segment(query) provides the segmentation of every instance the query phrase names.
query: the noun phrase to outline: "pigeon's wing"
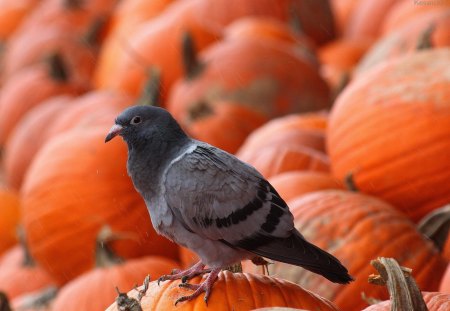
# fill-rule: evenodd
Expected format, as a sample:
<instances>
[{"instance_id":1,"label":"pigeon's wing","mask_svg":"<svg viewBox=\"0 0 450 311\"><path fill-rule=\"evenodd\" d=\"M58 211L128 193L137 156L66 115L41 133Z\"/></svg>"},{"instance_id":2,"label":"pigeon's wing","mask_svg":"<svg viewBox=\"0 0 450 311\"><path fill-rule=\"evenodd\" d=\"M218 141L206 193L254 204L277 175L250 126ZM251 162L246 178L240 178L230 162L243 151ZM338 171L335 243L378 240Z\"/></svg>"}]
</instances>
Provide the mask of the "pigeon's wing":
<instances>
[{"instance_id":1,"label":"pigeon's wing","mask_svg":"<svg viewBox=\"0 0 450 311\"><path fill-rule=\"evenodd\" d=\"M163 192L164 198L176 217L184 224L187 229L208 239L221 240L232 245L248 242L252 236L262 236L267 238L278 237L283 238L289 236L294 227L293 218L286 204L271 185L252 167L240 161L226 152L206 144L198 143L174 160L167 169L163 177Z\"/></svg>"},{"instance_id":2,"label":"pigeon's wing","mask_svg":"<svg viewBox=\"0 0 450 311\"><path fill-rule=\"evenodd\" d=\"M335 257L310 243L294 228L293 217L284 201L270 184L255 169L223 151L206 144L197 143L173 161L166 170L162 181L164 198L173 213L186 229L208 239L218 240L232 247L243 249L264 257L300 266L320 274L334 282L348 283L351 279L346 269Z\"/></svg>"}]
</instances>

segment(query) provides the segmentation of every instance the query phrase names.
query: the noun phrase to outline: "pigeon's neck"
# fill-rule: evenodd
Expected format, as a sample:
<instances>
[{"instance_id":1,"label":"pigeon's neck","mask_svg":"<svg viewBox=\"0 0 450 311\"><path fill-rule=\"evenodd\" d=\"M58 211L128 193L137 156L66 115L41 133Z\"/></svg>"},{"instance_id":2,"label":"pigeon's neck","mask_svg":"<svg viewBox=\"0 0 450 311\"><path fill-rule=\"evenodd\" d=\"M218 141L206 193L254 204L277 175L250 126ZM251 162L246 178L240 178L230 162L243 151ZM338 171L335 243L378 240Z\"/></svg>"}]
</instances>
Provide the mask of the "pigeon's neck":
<instances>
[{"instance_id":1,"label":"pigeon's neck","mask_svg":"<svg viewBox=\"0 0 450 311\"><path fill-rule=\"evenodd\" d=\"M133 181L135 188L143 195L145 199L151 199L146 196L154 196L158 193L162 175L169 163L185 150L189 144L190 140L187 136L181 137L175 140L166 140L156 135L148 138L140 144L129 148L128 159L128 172Z\"/></svg>"}]
</instances>

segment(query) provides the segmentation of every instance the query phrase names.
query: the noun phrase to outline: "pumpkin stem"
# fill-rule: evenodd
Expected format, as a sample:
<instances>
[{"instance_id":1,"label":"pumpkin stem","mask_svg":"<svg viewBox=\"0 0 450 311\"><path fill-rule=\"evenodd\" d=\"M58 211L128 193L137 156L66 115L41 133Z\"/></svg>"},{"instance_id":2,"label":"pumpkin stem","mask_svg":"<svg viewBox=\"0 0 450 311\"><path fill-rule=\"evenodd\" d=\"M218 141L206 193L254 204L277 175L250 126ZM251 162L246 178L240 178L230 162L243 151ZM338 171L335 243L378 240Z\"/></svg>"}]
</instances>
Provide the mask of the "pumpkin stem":
<instances>
[{"instance_id":1,"label":"pumpkin stem","mask_svg":"<svg viewBox=\"0 0 450 311\"><path fill-rule=\"evenodd\" d=\"M12 311L11 306L10 308L9 300L6 294L5 293L0 291L0 311Z\"/></svg>"},{"instance_id":2,"label":"pumpkin stem","mask_svg":"<svg viewBox=\"0 0 450 311\"><path fill-rule=\"evenodd\" d=\"M94 20L89 27L86 32L81 38L82 42L83 42L89 46L95 46L99 45L100 37L103 31L106 24L106 18L101 17Z\"/></svg>"},{"instance_id":3,"label":"pumpkin stem","mask_svg":"<svg viewBox=\"0 0 450 311\"><path fill-rule=\"evenodd\" d=\"M351 76L349 72L347 70L346 72L342 74L336 86L333 91L333 98L336 99L337 97L344 89L349 83L351 79Z\"/></svg>"},{"instance_id":4,"label":"pumpkin stem","mask_svg":"<svg viewBox=\"0 0 450 311\"><path fill-rule=\"evenodd\" d=\"M344 184L347 189L348 190L354 192L358 192L359 190L355 183L354 178L354 176L353 172L349 172L344 178Z\"/></svg>"},{"instance_id":5,"label":"pumpkin stem","mask_svg":"<svg viewBox=\"0 0 450 311\"><path fill-rule=\"evenodd\" d=\"M118 294L118 297L116 298L116 302L118 309L118 310L135 311L143 311L139 301L136 299L128 296L127 293L122 292L121 293L117 286L116 288L115 288Z\"/></svg>"},{"instance_id":6,"label":"pumpkin stem","mask_svg":"<svg viewBox=\"0 0 450 311\"><path fill-rule=\"evenodd\" d=\"M22 310L34 309L32 310L48 309L52 300L56 297L58 292L58 288L54 286L49 286L38 292L34 292L26 295L25 299L21 303L17 310Z\"/></svg>"},{"instance_id":7,"label":"pumpkin stem","mask_svg":"<svg viewBox=\"0 0 450 311\"><path fill-rule=\"evenodd\" d=\"M292 5L289 11L289 25L292 30L297 34L304 34L304 28L302 24L301 18L300 18L298 9Z\"/></svg>"},{"instance_id":8,"label":"pumpkin stem","mask_svg":"<svg viewBox=\"0 0 450 311\"><path fill-rule=\"evenodd\" d=\"M86 0L64 0L62 4L65 9L69 10L73 10L82 8L85 1Z\"/></svg>"},{"instance_id":9,"label":"pumpkin stem","mask_svg":"<svg viewBox=\"0 0 450 311\"><path fill-rule=\"evenodd\" d=\"M207 101L203 100L200 101L195 103L190 106L188 110L188 121L191 122L195 121L195 120L204 118L214 114L214 108L209 105Z\"/></svg>"},{"instance_id":10,"label":"pumpkin stem","mask_svg":"<svg viewBox=\"0 0 450 311\"><path fill-rule=\"evenodd\" d=\"M443 250L450 231L450 203L438 209L433 211L427 215L419 222L418 226L418 230L424 235L433 241L436 247L441 251Z\"/></svg>"},{"instance_id":11,"label":"pumpkin stem","mask_svg":"<svg viewBox=\"0 0 450 311\"><path fill-rule=\"evenodd\" d=\"M96 240L95 255L95 263L96 267L102 268L123 263L124 262L123 258L119 257L113 250L111 246L111 242L124 239L132 239L136 238L133 235L124 233L114 233L109 226L104 225L100 231L97 236Z\"/></svg>"},{"instance_id":12,"label":"pumpkin stem","mask_svg":"<svg viewBox=\"0 0 450 311\"><path fill-rule=\"evenodd\" d=\"M204 68L204 64L200 62L198 58L194 40L190 32L183 32L182 41L182 57L185 75L188 80L194 79L196 77L202 72Z\"/></svg>"},{"instance_id":13,"label":"pumpkin stem","mask_svg":"<svg viewBox=\"0 0 450 311\"><path fill-rule=\"evenodd\" d=\"M24 254L22 264L22 266L27 267L33 267L36 265L35 261L32 257L29 250L28 245L26 241L26 237L24 228L20 225L17 229L17 235L19 243L22 248Z\"/></svg>"},{"instance_id":14,"label":"pumpkin stem","mask_svg":"<svg viewBox=\"0 0 450 311\"><path fill-rule=\"evenodd\" d=\"M423 297L414 279L411 274L411 269L400 266L396 260L392 258L386 258L380 257L376 260L372 260L371 264L381 275L373 275L369 276L369 283L377 285L387 286L391 302L391 310L394 311L410 310L421 311L427 311L428 309L423 299Z\"/></svg>"},{"instance_id":15,"label":"pumpkin stem","mask_svg":"<svg viewBox=\"0 0 450 311\"><path fill-rule=\"evenodd\" d=\"M48 65L49 75L56 81L63 83L68 81L68 74L67 67L62 57L59 53L55 52L49 55L46 60L46 64Z\"/></svg>"},{"instance_id":16,"label":"pumpkin stem","mask_svg":"<svg viewBox=\"0 0 450 311\"><path fill-rule=\"evenodd\" d=\"M161 94L161 72L157 67L152 66L149 71L149 77L142 88L141 95L137 102L138 105L156 106L159 107L161 103L160 92Z\"/></svg>"},{"instance_id":17,"label":"pumpkin stem","mask_svg":"<svg viewBox=\"0 0 450 311\"><path fill-rule=\"evenodd\" d=\"M429 49L433 48L432 37L432 35L436 27L437 26L433 23L423 31L419 36L418 41L416 45L416 50L420 50Z\"/></svg>"}]
</instances>

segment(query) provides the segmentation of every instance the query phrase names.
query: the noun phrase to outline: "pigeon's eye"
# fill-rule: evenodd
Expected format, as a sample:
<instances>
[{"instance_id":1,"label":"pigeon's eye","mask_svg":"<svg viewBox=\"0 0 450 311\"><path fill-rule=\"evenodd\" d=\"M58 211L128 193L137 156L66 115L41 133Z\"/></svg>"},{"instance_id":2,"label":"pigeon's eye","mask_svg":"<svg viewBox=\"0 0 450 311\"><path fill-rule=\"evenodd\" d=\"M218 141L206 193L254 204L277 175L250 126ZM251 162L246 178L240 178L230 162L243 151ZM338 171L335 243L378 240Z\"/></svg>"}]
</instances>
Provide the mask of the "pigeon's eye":
<instances>
[{"instance_id":1,"label":"pigeon's eye","mask_svg":"<svg viewBox=\"0 0 450 311\"><path fill-rule=\"evenodd\" d=\"M130 122L131 125L135 125L141 123L142 120L140 116L136 116L132 118Z\"/></svg>"}]
</instances>

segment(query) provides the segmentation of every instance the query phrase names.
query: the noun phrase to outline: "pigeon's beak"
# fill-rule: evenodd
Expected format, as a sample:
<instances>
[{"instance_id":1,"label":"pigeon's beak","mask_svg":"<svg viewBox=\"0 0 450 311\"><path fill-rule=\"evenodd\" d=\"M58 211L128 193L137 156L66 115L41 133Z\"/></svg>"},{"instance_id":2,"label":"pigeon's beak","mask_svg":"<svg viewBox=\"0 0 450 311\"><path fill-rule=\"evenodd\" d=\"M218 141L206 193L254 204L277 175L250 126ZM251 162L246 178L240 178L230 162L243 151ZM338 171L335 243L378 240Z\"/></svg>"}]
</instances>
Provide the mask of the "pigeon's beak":
<instances>
[{"instance_id":1,"label":"pigeon's beak","mask_svg":"<svg viewBox=\"0 0 450 311\"><path fill-rule=\"evenodd\" d=\"M105 143L110 141L111 140L116 136L120 134L122 132L123 128L121 125L115 124L111 127L111 128L105 139Z\"/></svg>"}]
</instances>

